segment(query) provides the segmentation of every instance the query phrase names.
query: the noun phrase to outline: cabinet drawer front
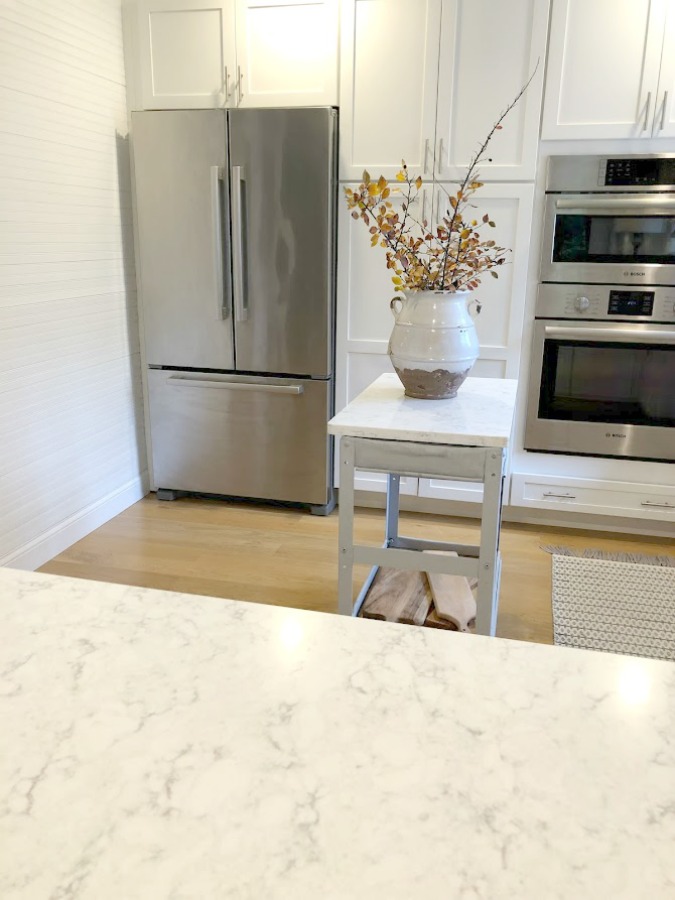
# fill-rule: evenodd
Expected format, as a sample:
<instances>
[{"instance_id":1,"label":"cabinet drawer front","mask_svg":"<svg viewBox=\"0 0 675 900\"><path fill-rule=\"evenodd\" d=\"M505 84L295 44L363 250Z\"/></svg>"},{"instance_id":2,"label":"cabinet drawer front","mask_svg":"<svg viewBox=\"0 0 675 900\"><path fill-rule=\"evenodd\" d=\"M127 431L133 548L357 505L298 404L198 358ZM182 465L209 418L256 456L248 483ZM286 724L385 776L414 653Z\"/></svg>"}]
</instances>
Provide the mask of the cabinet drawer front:
<instances>
[{"instance_id":1,"label":"cabinet drawer front","mask_svg":"<svg viewBox=\"0 0 675 900\"><path fill-rule=\"evenodd\" d=\"M330 443L327 437L326 424L329 416L332 382L274 378L254 378L203 373L150 370L148 376L150 424L155 487L161 488L276 500L323 504L327 501Z\"/></svg>"},{"instance_id":2,"label":"cabinet drawer front","mask_svg":"<svg viewBox=\"0 0 675 900\"><path fill-rule=\"evenodd\" d=\"M675 521L675 488L613 482L593 482L581 479L566 479L562 477L530 476L514 473L512 483L511 504L515 506L527 506L541 509L574 510L580 512L636 518L645 518Z\"/></svg>"}]
</instances>

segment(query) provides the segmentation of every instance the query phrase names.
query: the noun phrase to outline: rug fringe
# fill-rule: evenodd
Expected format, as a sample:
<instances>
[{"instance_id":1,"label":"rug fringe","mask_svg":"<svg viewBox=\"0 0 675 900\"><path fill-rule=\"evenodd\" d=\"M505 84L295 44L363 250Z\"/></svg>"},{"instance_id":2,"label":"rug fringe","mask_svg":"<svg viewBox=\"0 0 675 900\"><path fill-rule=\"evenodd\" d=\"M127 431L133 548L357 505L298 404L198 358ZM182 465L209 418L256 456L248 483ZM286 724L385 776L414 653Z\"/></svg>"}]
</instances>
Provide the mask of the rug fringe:
<instances>
[{"instance_id":1,"label":"rug fringe","mask_svg":"<svg viewBox=\"0 0 675 900\"><path fill-rule=\"evenodd\" d=\"M540 544L540 549L550 554L555 555L578 557L602 560L625 562L675 568L675 557L664 555L652 555L629 552L616 552L590 548L586 548L582 550L564 545L548 545Z\"/></svg>"}]
</instances>

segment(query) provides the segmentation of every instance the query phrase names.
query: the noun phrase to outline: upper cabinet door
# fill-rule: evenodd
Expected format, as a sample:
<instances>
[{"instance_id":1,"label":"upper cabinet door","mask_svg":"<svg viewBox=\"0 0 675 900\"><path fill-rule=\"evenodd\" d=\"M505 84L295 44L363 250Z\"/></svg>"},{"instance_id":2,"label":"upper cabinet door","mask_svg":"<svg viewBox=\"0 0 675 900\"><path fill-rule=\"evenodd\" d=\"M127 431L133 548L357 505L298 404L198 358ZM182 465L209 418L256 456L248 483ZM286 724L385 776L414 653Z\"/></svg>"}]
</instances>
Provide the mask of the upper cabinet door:
<instances>
[{"instance_id":1,"label":"upper cabinet door","mask_svg":"<svg viewBox=\"0 0 675 900\"><path fill-rule=\"evenodd\" d=\"M675 138L675 4L669 3L667 10L657 97L655 108L653 131L653 137Z\"/></svg>"},{"instance_id":2,"label":"upper cabinet door","mask_svg":"<svg viewBox=\"0 0 675 900\"><path fill-rule=\"evenodd\" d=\"M651 137L655 109L658 105L657 94L666 5L666 0L553 0L553 5L542 131L542 139L629 138Z\"/></svg>"},{"instance_id":3,"label":"upper cabinet door","mask_svg":"<svg viewBox=\"0 0 675 900\"><path fill-rule=\"evenodd\" d=\"M238 79L236 102L242 107L338 105L338 0L237 0L237 35Z\"/></svg>"},{"instance_id":4,"label":"upper cabinet door","mask_svg":"<svg viewBox=\"0 0 675 900\"><path fill-rule=\"evenodd\" d=\"M472 158L501 114L509 106L536 68L536 73L525 94L504 121L502 129L493 136L479 171L483 179L509 181L532 180L535 174L548 19L548 0L443 0L439 64L435 172L437 178L455 180L463 176Z\"/></svg>"},{"instance_id":5,"label":"upper cabinet door","mask_svg":"<svg viewBox=\"0 0 675 900\"><path fill-rule=\"evenodd\" d=\"M364 168L372 174L394 179L404 158L411 171L424 175L432 173L435 136L435 120L441 0L343 0L342 6L340 94L341 117L340 176L341 180L360 180Z\"/></svg>"},{"instance_id":6,"label":"upper cabinet door","mask_svg":"<svg viewBox=\"0 0 675 900\"><path fill-rule=\"evenodd\" d=\"M144 109L193 108L221 107L232 104L236 74L235 23L234 0L221 0L217 3L200 0L138 0L138 39L140 59L141 102Z\"/></svg>"}]
</instances>

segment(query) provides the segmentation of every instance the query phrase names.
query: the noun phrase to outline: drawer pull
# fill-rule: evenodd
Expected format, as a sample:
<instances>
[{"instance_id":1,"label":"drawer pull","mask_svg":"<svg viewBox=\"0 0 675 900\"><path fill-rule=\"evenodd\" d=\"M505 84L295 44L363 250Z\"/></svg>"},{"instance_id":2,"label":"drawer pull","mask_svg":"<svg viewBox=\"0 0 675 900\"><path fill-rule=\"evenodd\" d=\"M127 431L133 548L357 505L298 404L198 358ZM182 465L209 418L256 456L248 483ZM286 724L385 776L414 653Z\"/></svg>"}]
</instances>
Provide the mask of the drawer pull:
<instances>
[{"instance_id":1,"label":"drawer pull","mask_svg":"<svg viewBox=\"0 0 675 900\"><path fill-rule=\"evenodd\" d=\"M543 492L543 497L548 498L571 499L576 499L576 495L568 493L559 493L547 491L548 492Z\"/></svg>"},{"instance_id":2,"label":"drawer pull","mask_svg":"<svg viewBox=\"0 0 675 900\"><path fill-rule=\"evenodd\" d=\"M253 391L278 394L295 395L302 395L305 388L301 385L278 385L250 382L236 382L221 380L202 379L178 376L170 376L167 380L171 386L180 387L189 387L212 388L245 391Z\"/></svg>"},{"instance_id":3,"label":"drawer pull","mask_svg":"<svg viewBox=\"0 0 675 900\"><path fill-rule=\"evenodd\" d=\"M675 503L671 503L665 502L661 503L647 500L645 501L641 501L641 506L645 507L662 509L675 510Z\"/></svg>"}]
</instances>

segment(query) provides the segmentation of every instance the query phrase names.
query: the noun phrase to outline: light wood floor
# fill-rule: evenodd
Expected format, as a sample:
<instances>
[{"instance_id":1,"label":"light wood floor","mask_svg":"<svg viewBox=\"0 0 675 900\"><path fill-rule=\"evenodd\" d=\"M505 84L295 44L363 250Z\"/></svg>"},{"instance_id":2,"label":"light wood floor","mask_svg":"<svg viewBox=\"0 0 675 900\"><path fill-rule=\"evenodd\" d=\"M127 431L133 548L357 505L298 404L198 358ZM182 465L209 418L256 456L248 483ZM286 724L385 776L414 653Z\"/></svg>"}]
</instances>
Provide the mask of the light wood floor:
<instances>
[{"instance_id":1,"label":"light wood floor","mask_svg":"<svg viewBox=\"0 0 675 900\"><path fill-rule=\"evenodd\" d=\"M63 575L330 612L336 612L338 516L314 517L302 511L208 500L182 499L172 502L158 502L152 494L143 499L42 567L40 571ZM545 643L552 643L550 556L539 548L541 544L559 544L635 553L672 553L672 542L656 538L628 536L504 523L501 544L503 562L498 636ZM471 520L410 513L401 513L401 534L476 544L479 526ZM358 543L382 544L383 513L379 510L359 509L354 527ZM355 596L368 569L359 568L355 573Z\"/></svg>"}]
</instances>

